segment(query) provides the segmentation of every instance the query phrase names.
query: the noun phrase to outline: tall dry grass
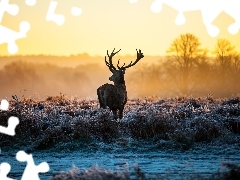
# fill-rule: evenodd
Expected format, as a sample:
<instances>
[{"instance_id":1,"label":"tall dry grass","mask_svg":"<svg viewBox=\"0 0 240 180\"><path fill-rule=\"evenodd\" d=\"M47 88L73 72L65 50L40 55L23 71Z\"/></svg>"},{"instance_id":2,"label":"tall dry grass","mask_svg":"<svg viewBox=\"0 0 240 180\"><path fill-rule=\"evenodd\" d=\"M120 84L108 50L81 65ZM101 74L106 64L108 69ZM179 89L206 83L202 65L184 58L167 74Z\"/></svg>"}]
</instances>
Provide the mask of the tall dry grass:
<instances>
[{"instance_id":1,"label":"tall dry grass","mask_svg":"<svg viewBox=\"0 0 240 180\"><path fill-rule=\"evenodd\" d=\"M131 140L140 141L153 142L157 144L163 141L168 142L165 146L175 148L188 149L199 143L214 144L218 145L227 144L235 144L239 143L239 138L240 128L238 130L240 110L240 102L238 97L227 99L213 99L209 97L197 98L184 97L164 99L157 98L141 99L129 99L124 111L124 118L115 122L112 112L108 109L100 109L97 100L91 99L68 98L65 94L61 94L58 96L52 96L48 97L44 100L39 100L31 98L23 98L19 99L16 95L10 99L10 107L9 111L0 111L1 125L7 126L7 119L11 116L16 116L20 118L20 123L16 128L16 136L13 138L0 133L0 146L2 147L14 145L25 146L31 145L31 149L44 149L56 146L60 143L77 141L83 143L88 144L94 141L117 144L125 146L131 145Z\"/></svg>"}]
</instances>

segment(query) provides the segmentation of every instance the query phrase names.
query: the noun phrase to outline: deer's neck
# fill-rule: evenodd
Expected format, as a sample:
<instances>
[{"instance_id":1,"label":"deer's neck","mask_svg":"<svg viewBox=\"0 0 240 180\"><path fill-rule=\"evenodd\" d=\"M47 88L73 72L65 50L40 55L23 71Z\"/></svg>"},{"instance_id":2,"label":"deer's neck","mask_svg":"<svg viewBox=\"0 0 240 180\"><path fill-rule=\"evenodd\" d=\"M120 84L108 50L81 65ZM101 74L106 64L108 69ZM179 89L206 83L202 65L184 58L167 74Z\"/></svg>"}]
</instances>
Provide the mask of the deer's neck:
<instances>
[{"instance_id":1,"label":"deer's neck","mask_svg":"<svg viewBox=\"0 0 240 180\"><path fill-rule=\"evenodd\" d=\"M118 79L118 80L114 82L114 85L124 85L125 87L125 83L124 76L122 76L122 77Z\"/></svg>"},{"instance_id":2,"label":"deer's neck","mask_svg":"<svg viewBox=\"0 0 240 180\"><path fill-rule=\"evenodd\" d=\"M126 91L126 87L125 82L123 83L114 83L114 87L115 86L118 88L125 89Z\"/></svg>"},{"instance_id":3,"label":"deer's neck","mask_svg":"<svg viewBox=\"0 0 240 180\"><path fill-rule=\"evenodd\" d=\"M121 86L121 85L125 86L125 81L123 80L119 82L114 82L114 85L117 86Z\"/></svg>"}]
</instances>

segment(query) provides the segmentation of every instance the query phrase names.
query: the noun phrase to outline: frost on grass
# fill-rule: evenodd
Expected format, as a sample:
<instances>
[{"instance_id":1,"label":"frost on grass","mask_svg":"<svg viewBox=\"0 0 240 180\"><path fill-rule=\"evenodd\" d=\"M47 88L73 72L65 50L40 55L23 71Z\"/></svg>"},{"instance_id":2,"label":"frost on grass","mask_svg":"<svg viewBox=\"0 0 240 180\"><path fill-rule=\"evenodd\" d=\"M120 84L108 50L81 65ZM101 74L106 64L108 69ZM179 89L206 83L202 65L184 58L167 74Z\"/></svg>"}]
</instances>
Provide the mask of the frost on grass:
<instances>
[{"instance_id":1,"label":"frost on grass","mask_svg":"<svg viewBox=\"0 0 240 180\"><path fill-rule=\"evenodd\" d=\"M66 171L57 172L53 173L51 180L89 180L93 179L97 180L101 180L105 179L110 180L124 180L137 179L142 180L147 179L146 173L137 165L132 165L134 166L127 166L122 169L115 170L115 171L102 168L98 167L99 166L94 166L88 169L80 170L75 166L73 166L71 170L64 172ZM157 179L157 174L155 178L153 175L154 179Z\"/></svg>"},{"instance_id":2,"label":"frost on grass","mask_svg":"<svg viewBox=\"0 0 240 180\"><path fill-rule=\"evenodd\" d=\"M133 167L129 167L123 170L117 171L108 170L103 168L96 167L94 166L88 169L80 170L76 167L74 166L68 171L62 171L53 173L51 180L74 180L91 179L100 180L104 179L119 180L141 180L150 179L154 180L163 179L173 179L170 174L163 175L157 174L152 175L148 174L142 170L139 166L134 165ZM224 180L231 179L235 180L240 179L240 166L232 163L227 162L223 162L221 166L218 170L218 171L214 173L207 178L197 173L190 175L187 177L180 172L179 173L175 172L174 173L176 176L176 173L179 175L177 179L197 179L201 180L205 179L218 180Z\"/></svg>"},{"instance_id":3,"label":"frost on grass","mask_svg":"<svg viewBox=\"0 0 240 180\"><path fill-rule=\"evenodd\" d=\"M0 147L10 146L27 146L31 145L33 149L44 149L52 147L62 143L68 143L75 142L89 144L93 141L96 141L127 146L133 140L137 142L153 142L154 145L163 147L165 145L184 149L188 149L199 143L203 143L216 145L229 144L235 144L239 145L240 119L240 102L238 97L226 99L213 99L209 97L195 98L183 97L163 99L157 98L135 99L129 100L125 107L123 120L115 121L111 112L107 109L100 109L97 100L73 98L69 98L62 94L58 96L47 97L44 101L32 98L19 98L14 96L9 100L10 104L9 111L0 111L1 125L6 126L8 116L18 116L21 122L16 129L18 136L14 138L8 137L2 134L0 136Z\"/></svg>"},{"instance_id":4,"label":"frost on grass","mask_svg":"<svg viewBox=\"0 0 240 180\"><path fill-rule=\"evenodd\" d=\"M89 179L102 179L117 180L121 180L126 179L124 180L130 179L130 173L129 175L128 171L122 171L118 172L118 171L107 170L102 168L96 167L91 167L90 169L80 170L76 167L73 167L72 169L66 172L56 172L51 179L52 180L63 180L67 179L70 180Z\"/></svg>"}]
</instances>

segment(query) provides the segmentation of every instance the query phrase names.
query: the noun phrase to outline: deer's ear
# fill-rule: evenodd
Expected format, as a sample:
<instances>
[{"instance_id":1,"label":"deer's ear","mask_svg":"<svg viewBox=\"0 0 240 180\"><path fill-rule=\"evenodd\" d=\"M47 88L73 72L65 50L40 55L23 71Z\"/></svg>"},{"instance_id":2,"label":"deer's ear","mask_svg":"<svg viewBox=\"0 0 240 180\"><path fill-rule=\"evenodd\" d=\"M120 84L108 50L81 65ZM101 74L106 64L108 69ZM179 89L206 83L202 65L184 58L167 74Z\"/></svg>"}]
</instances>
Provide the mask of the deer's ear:
<instances>
[{"instance_id":1,"label":"deer's ear","mask_svg":"<svg viewBox=\"0 0 240 180\"><path fill-rule=\"evenodd\" d=\"M123 74L125 74L125 69L122 70Z\"/></svg>"}]
</instances>

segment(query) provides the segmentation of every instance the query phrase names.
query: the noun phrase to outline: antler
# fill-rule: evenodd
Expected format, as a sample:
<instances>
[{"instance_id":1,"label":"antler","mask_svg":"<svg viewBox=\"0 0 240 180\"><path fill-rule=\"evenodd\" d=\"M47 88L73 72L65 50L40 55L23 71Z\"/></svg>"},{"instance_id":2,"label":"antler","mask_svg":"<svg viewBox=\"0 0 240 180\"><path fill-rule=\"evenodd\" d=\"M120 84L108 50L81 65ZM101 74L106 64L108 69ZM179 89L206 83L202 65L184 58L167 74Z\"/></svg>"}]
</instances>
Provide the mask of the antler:
<instances>
[{"instance_id":1,"label":"antler","mask_svg":"<svg viewBox=\"0 0 240 180\"><path fill-rule=\"evenodd\" d=\"M119 64L119 60L117 65L118 69L121 70L125 70L125 69L135 65L138 61L144 57L144 56L140 49L139 48L139 52L136 48L137 53L137 57L134 63L132 63L132 60L129 65L125 66L125 62L122 67L120 67L118 66Z\"/></svg>"},{"instance_id":2,"label":"antler","mask_svg":"<svg viewBox=\"0 0 240 180\"><path fill-rule=\"evenodd\" d=\"M111 71L115 70L116 72L116 68L113 66L112 61L113 56L118 53L121 49L116 52L113 51L115 51L115 47L114 49L110 55L109 54L107 49L107 54L109 59L109 63L106 59L106 55L105 58L105 62L108 67L109 67L110 71ZM118 61L119 63L119 60Z\"/></svg>"}]
</instances>

